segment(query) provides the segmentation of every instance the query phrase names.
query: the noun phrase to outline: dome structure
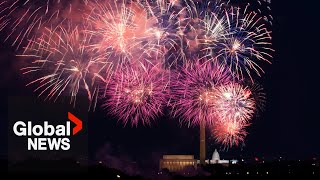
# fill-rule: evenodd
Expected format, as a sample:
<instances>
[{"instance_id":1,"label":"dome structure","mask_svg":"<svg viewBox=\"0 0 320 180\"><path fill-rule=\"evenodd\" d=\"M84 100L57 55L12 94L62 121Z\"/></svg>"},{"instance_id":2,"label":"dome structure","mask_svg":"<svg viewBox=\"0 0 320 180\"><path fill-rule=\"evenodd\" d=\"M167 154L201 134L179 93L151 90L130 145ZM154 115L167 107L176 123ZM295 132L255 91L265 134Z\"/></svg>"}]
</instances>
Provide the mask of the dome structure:
<instances>
[{"instance_id":1,"label":"dome structure","mask_svg":"<svg viewBox=\"0 0 320 180\"><path fill-rule=\"evenodd\" d=\"M214 163L218 163L220 160L220 156L216 148L215 151L214 151L212 156L212 160Z\"/></svg>"}]
</instances>

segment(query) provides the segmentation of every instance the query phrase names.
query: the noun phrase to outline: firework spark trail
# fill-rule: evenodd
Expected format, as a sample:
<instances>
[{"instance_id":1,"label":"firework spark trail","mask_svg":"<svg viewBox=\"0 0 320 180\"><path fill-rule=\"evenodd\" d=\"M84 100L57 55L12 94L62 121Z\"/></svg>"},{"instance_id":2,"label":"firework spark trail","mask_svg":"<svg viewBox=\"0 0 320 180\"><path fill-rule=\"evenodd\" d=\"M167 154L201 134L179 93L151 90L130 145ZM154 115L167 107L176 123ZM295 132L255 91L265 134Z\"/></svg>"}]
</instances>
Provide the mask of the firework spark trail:
<instances>
[{"instance_id":1,"label":"firework spark trail","mask_svg":"<svg viewBox=\"0 0 320 180\"><path fill-rule=\"evenodd\" d=\"M256 3L258 3L254 6L252 7L258 7L258 9L253 9L256 10L259 14L265 21L267 23L271 26L273 25L272 20L273 22L273 18L271 10L271 0L257 0Z\"/></svg>"},{"instance_id":2,"label":"firework spark trail","mask_svg":"<svg viewBox=\"0 0 320 180\"><path fill-rule=\"evenodd\" d=\"M227 31L224 36L213 48L216 50L217 55L213 57L214 60L218 58L218 60L224 62L222 63L228 64L230 69L235 75L239 79L243 79L247 74L253 83L252 71L256 73L259 77L263 73L264 73L263 69L259 66L259 61L263 61L271 63L269 59L273 58L271 54L274 51L271 47L271 31L268 31L265 24L262 22L262 18L258 16L256 12L247 12L247 7L243 12L237 7L232 7L224 11L225 16L225 20L227 23ZM210 44L208 44L208 45L210 49Z\"/></svg>"},{"instance_id":3,"label":"firework spark trail","mask_svg":"<svg viewBox=\"0 0 320 180\"><path fill-rule=\"evenodd\" d=\"M89 34L93 35L92 48L95 51L101 53L105 57L107 61L114 63L115 69L124 65L127 63L141 63L139 62L129 62L135 60L147 62L151 64L157 64L161 63L165 65L170 57L166 57L166 54L174 55L178 48L180 48L179 39L180 38L177 34L177 19L178 13L172 11L173 3L162 1L158 1L155 3L150 3L146 1L141 2L119 1L111 1L102 3L95 1L96 2L89 3L91 11L86 18L88 23L92 25L92 28L87 31ZM174 63L168 63L169 67ZM160 4L162 6L156 6Z\"/></svg>"},{"instance_id":4,"label":"firework spark trail","mask_svg":"<svg viewBox=\"0 0 320 180\"><path fill-rule=\"evenodd\" d=\"M233 147L235 146L244 145L244 140L248 133L247 133L245 129L249 124L237 122L238 121L234 121L230 120L232 121L220 122L219 122L215 124L211 127L211 132L217 143L221 144L224 148L224 149L228 149Z\"/></svg>"},{"instance_id":5,"label":"firework spark trail","mask_svg":"<svg viewBox=\"0 0 320 180\"><path fill-rule=\"evenodd\" d=\"M255 115L259 116L265 109L266 103L266 94L262 85L255 83L247 83L248 85L248 87L251 91L251 95L255 102Z\"/></svg>"},{"instance_id":6,"label":"firework spark trail","mask_svg":"<svg viewBox=\"0 0 320 180\"><path fill-rule=\"evenodd\" d=\"M103 55L106 61L113 63L116 69L126 65L126 63L133 64L140 62L131 62L138 60L146 60L143 56L149 51L143 43L146 37L151 32L147 32L147 27L150 22L147 18L147 13L145 8L140 3L129 3L123 0L124 1L112 1L101 3L97 1L88 4L90 4L91 13L86 16L87 22L93 26L87 32L93 36L92 44L91 46L92 50ZM153 64L157 64L157 62L152 62ZM158 35L159 31L155 33ZM157 36L153 37L157 39Z\"/></svg>"},{"instance_id":7,"label":"firework spark trail","mask_svg":"<svg viewBox=\"0 0 320 180\"><path fill-rule=\"evenodd\" d=\"M213 102L214 106L214 113L218 120L223 122L231 120L237 122L247 122L253 117L255 110L256 104L254 99L253 99L251 90L244 86L237 83L231 83L217 87L214 91L214 98Z\"/></svg>"},{"instance_id":8,"label":"firework spark trail","mask_svg":"<svg viewBox=\"0 0 320 180\"><path fill-rule=\"evenodd\" d=\"M227 29L227 23L223 15L222 16L223 8L229 4L227 4L220 1L215 1L215 3L210 5L210 0L206 8L211 7L212 10L208 11L208 9L206 9L202 12L200 13L201 17L200 21L202 26L201 26L203 30L202 31L198 38L199 43L198 44L199 48L198 51L202 54L198 55L202 58L207 58L212 59L214 60L217 55L218 55L216 51L217 45L219 41L223 40L226 36L227 32L226 27Z\"/></svg>"},{"instance_id":9,"label":"firework spark trail","mask_svg":"<svg viewBox=\"0 0 320 180\"><path fill-rule=\"evenodd\" d=\"M136 15L134 21L136 25L137 30L135 32L141 41L141 48L142 52L140 53L138 59L144 57L148 61L153 64L166 64L167 59L166 54L172 49L179 47L178 40L179 42L179 38L176 34L176 28L178 27L175 23L178 14L172 10L172 3L165 0L158 0L155 2L147 2L149 1L142 2L138 5L130 7Z\"/></svg>"},{"instance_id":10,"label":"firework spark trail","mask_svg":"<svg viewBox=\"0 0 320 180\"><path fill-rule=\"evenodd\" d=\"M26 47L21 55L28 61L32 61L28 67L22 68L22 72L35 78L27 86L36 86L34 91L49 100L56 100L61 96L70 96L70 103L76 104L76 98L84 94L95 108L99 95L104 101L103 107L125 124L137 125L139 124L148 125L163 113L163 109L166 104L172 108L171 116L178 117L188 125L197 125L202 121L207 121L217 142L227 147L237 146L243 142L247 134L245 130L253 116L263 109L265 98L262 88L254 83L255 75L260 76L265 72L261 66L262 62L271 63L273 50L271 46L271 33L268 29L272 23L272 16L264 13L264 9L270 12L270 5L258 0L254 6L235 7L223 0L116 0L74 0L70 1L52 0L9 0L0 2L0 32L7 32L4 41L12 41L12 46L19 50L22 46ZM246 81L249 76L250 82Z\"/></svg>"},{"instance_id":11,"label":"firework spark trail","mask_svg":"<svg viewBox=\"0 0 320 180\"><path fill-rule=\"evenodd\" d=\"M158 66L150 66L150 64L145 65L141 64L140 66L135 66L133 67L127 66L117 70L111 79L106 90L107 98L102 107L107 108L110 114L118 117L119 121L122 121L125 125L131 121L131 126L136 126L139 124L148 125L159 116L163 113L163 109L167 100L167 91L168 81L166 73Z\"/></svg>"},{"instance_id":12,"label":"firework spark trail","mask_svg":"<svg viewBox=\"0 0 320 180\"><path fill-rule=\"evenodd\" d=\"M8 31L9 33L5 41L7 41L12 38L13 38L12 46L17 50L23 45L26 39L31 39L33 38L46 27L53 26L57 26L67 18L67 14L69 15L74 12L72 9L72 4L79 1L67 1L41 0L8 0L0 3L0 31ZM88 2L80 0L81 3L85 4Z\"/></svg>"},{"instance_id":13,"label":"firework spark trail","mask_svg":"<svg viewBox=\"0 0 320 180\"><path fill-rule=\"evenodd\" d=\"M214 116L216 119L215 123L209 127L211 130L211 134L215 141L220 144L226 149L231 148L235 146L244 145L244 140L248 133L246 131L246 127L250 126L250 122L254 115L256 115L263 110L265 102L265 94L262 88L259 84L250 84L246 86L234 82L230 82L230 83L216 88L213 92ZM245 82L241 82L242 84L246 84Z\"/></svg>"},{"instance_id":14,"label":"firework spark trail","mask_svg":"<svg viewBox=\"0 0 320 180\"><path fill-rule=\"evenodd\" d=\"M117 58L113 56L119 56L120 65L122 60L129 60L132 56L132 50L137 47L138 42L136 40L134 33L133 33L135 25L133 19L134 14L129 9L124 1L120 2L113 1L102 3L96 1L90 6L92 10L87 18L89 23L93 24L93 29L87 32L92 35L97 37L96 40L92 46L92 49L101 52L105 53L106 59L113 58L111 59Z\"/></svg>"},{"instance_id":15,"label":"firework spark trail","mask_svg":"<svg viewBox=\"0 0 320 180\"><path fill-rule=\"evenodd\" d=\"M180 5L181 7L179 11L179 21L178 19L179 29L178 34L180 35L182 40L181 47L182 51L179 54L184 63L188 63L187 61L194 59L198 59L200 57L204 58L209 54L203 50L203 44L208 44L210 39L205 36L210 35L214 40L213 36L217 36L216 38L220 36L220 32L222 35L222 31L218 29L213 30L211 29L207 31L204 30L210 28L210 26L214 26L220 11L222 7L226 5L226 4L219 0L215 1L201 1L183 0ZM208 31L214 31L214 35L212 32L209 33Z\"/></svg>"},{"instance_id":16,"label":"firework spark trail","mask_svg":"<svg viewBox=\"0 0 320 180\"><path fill-rule=\"evenodd\" d=\"M176 52L181 52L181 46L180 45L182 40L178 33L179 29L179 22L178 18L180 14L174 10L176 3L176 1L158 0L155 2L150 2L146 1L142 3L142 5L150 16L146 25L145 35L143 49L147 50L143 52L146 54L152 59L157 59L157 63L161 63L169 68L173 65L177 64Z\"/></svg>"},{"instance_id":17,"label":"firework spark trail","mask_svg":"<svg viewBox=\"0 0 320 180\"><path fill-rule=\"evenodd\" d=\"M189 125L195 125L199 124L202 120L212 124L216 119L213 115L213 111L214 89L219 86L224 85L228 83L232 80L230 74L223 66L216 64L210 63L201 63L198 61L194 64L189 64L184 68L175 73L175 77L171 79L171 97L170 103L172 107L172 115L175 117L179 117L185 122Z\"/></svg>"},{"instance_id":18,"label":"firework spark trail","mask_svg":"<svg viewBox=\"0 0 320 180\"><path fill-rule=\"evenodd\" d=\"M81 33L81 28L77 26L73 27L70 23L66 29L64 26L59 26L53 29L47 29L38 39L31 40L21 56L32 59L32 66L22 68L23 74L35 73L36 76L40 76L39 78L34 80L27 85L38 84L34 91L39 92L39 96L46 94L46 99L54 99L55 102L60 95L66 95L70 96L70 103L75 104L77 97L80 93L86 92L88 100L95 105L97 98L97 90L98 86L96 82L102 70L108 67L108 64L104 63L100 58L96 58L92 53L88 51L87 42L90 38Z\"/></svg>"},{"instance_id":19,"label":"firework spark trail","mask_svg":"<svg viewBox=\"0 0 320 180\"><path fill-rule=\"evenodd\" d=\"M190 57L195 56L201 58L211 59L213 61L218 61L229 66L230 71L239 79L243 79L245 75L248 75L253 82L252 72L255 72L259 76L264 72L259 63L259 61L263 61L271 63L273 49L271 47L271 31L268 30L266 23L268 23L271 17L268 18L262 15L259 8L257 12L249 10L250 8L249 4L242 10L238 7L234 7L229 4L229 2L215 1L196 2L185 0L186 10L185 16L187 25L184 26L189 30L184 32L186 44L185 50L192 53L185 53L185 55Z\"/></svg>"}]
</instances>

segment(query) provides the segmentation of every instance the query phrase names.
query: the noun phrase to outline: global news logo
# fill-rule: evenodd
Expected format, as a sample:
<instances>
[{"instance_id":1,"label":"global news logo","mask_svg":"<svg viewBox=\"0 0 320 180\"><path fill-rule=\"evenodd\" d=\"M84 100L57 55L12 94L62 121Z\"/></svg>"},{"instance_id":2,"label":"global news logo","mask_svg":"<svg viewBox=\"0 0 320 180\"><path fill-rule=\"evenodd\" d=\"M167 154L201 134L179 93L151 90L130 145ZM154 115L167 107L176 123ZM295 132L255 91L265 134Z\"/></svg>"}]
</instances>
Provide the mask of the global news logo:
<instances>
[{"instance_id":1,"label":"global news logo","mask_svg":"<svg viewBox=\"0 0 320 180\"><path fill-rule=\"evenodd\" d=\"M38 124L34 125L31 121L23 122L25 121L17 121L13 126L13 131L16 136L23 137L27 137L27 148L29 151L34 150L46 151L47 150L61 150L68 151L71 147L70 141L70 137L75 135L82 130L82 121L74 115L68 111L68 119L65 124L53 125L48 122L49 121L44 121L42 125ZM71 122L73 122L76 126L71 130Z\"/></svg>"}]
</instances>

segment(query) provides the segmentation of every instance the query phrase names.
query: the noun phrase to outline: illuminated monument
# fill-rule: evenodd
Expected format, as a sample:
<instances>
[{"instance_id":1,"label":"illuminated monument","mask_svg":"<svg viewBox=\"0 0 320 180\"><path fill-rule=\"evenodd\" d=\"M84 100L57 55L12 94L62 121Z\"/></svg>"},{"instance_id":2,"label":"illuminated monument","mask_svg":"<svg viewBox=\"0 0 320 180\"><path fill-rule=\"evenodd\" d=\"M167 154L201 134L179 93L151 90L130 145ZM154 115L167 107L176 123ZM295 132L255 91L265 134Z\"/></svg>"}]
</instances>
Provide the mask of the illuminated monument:
<instances>
[{"instance_id":1,"label":"illuminated monument","mask_svg":"<svg viewBox=\"0 0 320 180\"><path fill-rule=\"evenodd\" d=\"M163 155L163 157L160 161L160 170L164 169L168 169L171 172L175 172L182 171L187 167L193 167L196 169L197 164L197 160L196 159L195 160L193 155Z\"/></svg>"},{"instance_id":2,"label":"illuminated monument","mask_svg":"<svg viewBox=\"0 0 320 180\"><path fill-rule=\"evenodd\" d=\"M221 164L225 166L228 166L230 164L237 164L238 162L239 161L232 159L234 160L226 160L222 159L221 161L220 156L216 148L212 155L212 159L211 160L207 160L205 161L207 165L208 164Z\"/></svg>"},{"instance_id":3,"label":"illuminated monument","mask_svg":"<svg viewBox=\"0 0 320 180\"><path fill-rule=\"evenodd\" d=\"M201 164L201 160L196 160L193 155L163 155L163 157L160 161L160 170L167 169L171 172L177 172L182 171L187 167L194 167L195 169L197 168L197 164ZM228 160L220 159L220 156L216 148L212 155L212 159L206 160L204 161L206 165L207 164L220 164L224 166L228 166L231 164L236 164L239 162L236 160Z\"/></svg>"},{"instance_id":4,"label":"illuminated monument","mask_svg":"<svg viewBox=\"0 0 320 180\"><path fill-rule=\"evenodd\" d=\"M170 172L174 172L181 171L185 168L189 166L193 166L195 169L197 166L197 164L205 165L207 163L206 156L206 151L205 132L205 123L206 122L202 121L200 123L200 161L195 159L193 155L163 155L163 157L160 161L160 170L164 169L168 169Z\"/></svg>"},{"instance_id":5,"label":"illuminated monument","mask_svg":"<svg viewBox=\"0 0 320 180\"><path fill-rule=\"evenodd\" d=\"M160 161L160 170L164 169L168 169L171 172L176 172L184 170L187 167L193 166L196 170L198 164L202 165L211 164L222 164L223 166L227 166L231 163L232 164L237 164L238 160L221 160L218 152L216 148L212 155L212 159L206 160L206 152L205 129L206 125L204 121L200 121L200 148L199 159L201 160L196 160L193 155L163 155L163 157Z\"/></svg>"},{"instance_id":6,"label":"illuminated monument","mask_svg":"<svg viewBox=\"0 0 320 180\"><path fill-rule=\"evenodd\" d=\"M210 164L218 164L221 160L220 161L220 156L216 148L212 156L212 159L210 160Z\"/></svg>"}]
</instances>

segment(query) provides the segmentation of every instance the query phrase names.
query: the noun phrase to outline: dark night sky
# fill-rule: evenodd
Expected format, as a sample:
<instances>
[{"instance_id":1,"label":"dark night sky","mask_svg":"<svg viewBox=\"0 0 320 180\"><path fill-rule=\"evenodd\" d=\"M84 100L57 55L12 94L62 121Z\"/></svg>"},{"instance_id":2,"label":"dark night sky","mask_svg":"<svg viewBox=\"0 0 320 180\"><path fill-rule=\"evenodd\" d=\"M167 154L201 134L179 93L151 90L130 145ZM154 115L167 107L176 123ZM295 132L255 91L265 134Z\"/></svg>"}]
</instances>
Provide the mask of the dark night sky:
<instances>
[{"instance_id":1,"label":"dark night sky","mask_svg":"<svg viewBox=\"0 0 320 180\"><path fill-rule=\"evenodd\" d=\"M319 81L318 77L319 67L319 42L319 31L318 27L319 13L315 5L279 0L272 0L272 9L274 18L273 35L273 47L276 51L274 55L273 64L265 67L266 75L260 79L267 93L267 104L265 112L258 118L253 121L253 125L249 129L249 134L246 141L246 146L241 149L237 148L222 153L222 157L257 156L273 157L282 155L291 159L308 158L320 155L319 126L320 128L319 107ZM151 127L140 127L134 128L126 127L112 119L105 117L103 111L98 110L94 113L90 113L89 138L91 156L106 143L110 144L116 155L128 157L141 162L156 159L162 154L198 154L198 128L181 127L176 120L169 118L161 118ZM6 145L7 117L7 96L23 94L28 95L32 94L30 89L24 87L25 82L16 69L14 52L8 43L1 45L0 54L0 90L1 94L0 123L0 155L6 155ZM208 144L208 158L214 150L218 146Z\"/></svg>"}]
</instances>

